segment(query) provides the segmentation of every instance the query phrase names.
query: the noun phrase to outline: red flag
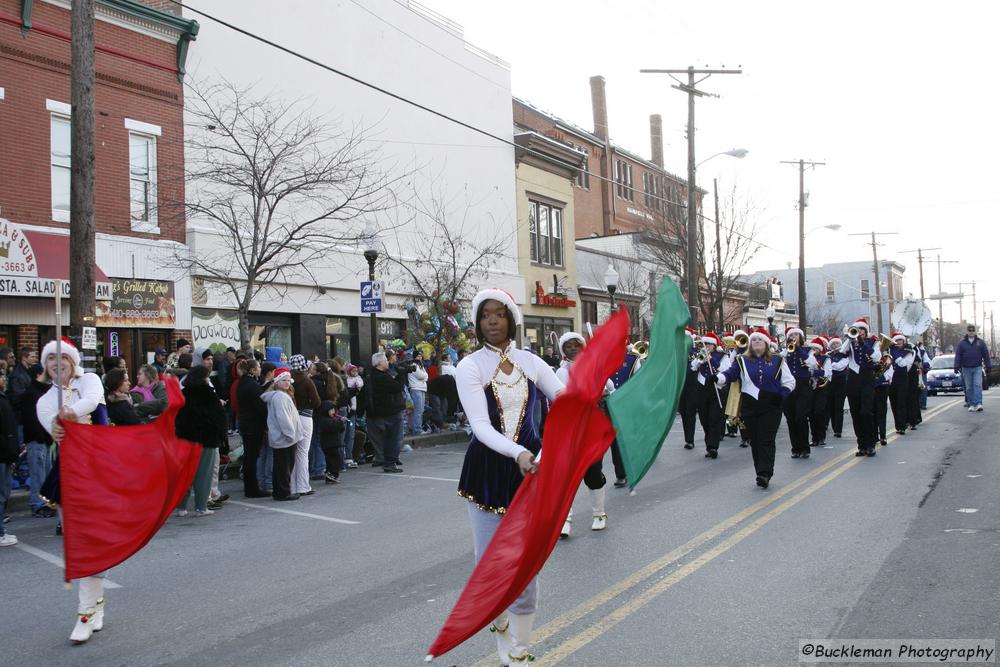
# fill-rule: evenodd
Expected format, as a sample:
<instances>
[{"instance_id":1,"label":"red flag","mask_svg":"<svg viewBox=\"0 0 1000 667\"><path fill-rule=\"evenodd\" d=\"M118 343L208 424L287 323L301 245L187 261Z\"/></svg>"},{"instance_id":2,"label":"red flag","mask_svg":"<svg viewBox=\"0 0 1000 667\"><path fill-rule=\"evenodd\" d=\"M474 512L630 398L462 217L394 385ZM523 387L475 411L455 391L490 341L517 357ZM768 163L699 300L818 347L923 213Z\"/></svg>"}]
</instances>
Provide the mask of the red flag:
<instances>
[{"instance_id":1,"label":"red flag","mask_svg":"<svg viewBox=\"0 0 1000 667\"><path fill-rule=\"evenodd\" d=\"M177 379L169 376L165 381L168 398L168 408L152 423L135 426L101 426L64 422L65 436L60 446L60 488L64 533L65 581L97 574L123 562L148 543L165 522L191 485L201 453L200 445L176 438L175 417L185 402Z\"/></svg>"},{"instance_id":2,"label":"red flag","mask_svg":"<svg viewBox=\"0 0 1000 667\"><path fill-rule=\"evenodd\" d=\"M560 527L568 513L587 468L603 456L614 438L614 430L609 419L597 405L608 378L624 364L624 342L629 326L627 311L620 310L599 330L574 362L568 387L555 401L547 416L539 473L527 475L429 652L429 656L437 657L452 649L483 628L510 606L540 570L558 541Z\"/></svg>"}]
</instances>

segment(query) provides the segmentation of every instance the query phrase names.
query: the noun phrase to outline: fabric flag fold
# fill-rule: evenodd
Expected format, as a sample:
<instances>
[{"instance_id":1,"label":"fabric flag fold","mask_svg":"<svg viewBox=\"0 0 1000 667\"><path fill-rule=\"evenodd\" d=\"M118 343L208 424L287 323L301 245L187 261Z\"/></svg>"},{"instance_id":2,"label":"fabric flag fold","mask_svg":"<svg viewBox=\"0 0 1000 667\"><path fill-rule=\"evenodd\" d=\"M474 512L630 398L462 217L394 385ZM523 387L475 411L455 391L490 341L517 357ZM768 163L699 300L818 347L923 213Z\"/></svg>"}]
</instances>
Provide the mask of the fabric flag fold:
<instances>
[{"instance_id":1,"label":"fabric flag fold","mask_svg":"<svg viewBox=\"0 0 1000 667\"><path fill-rule=\"evenodd\" d=\"M647 472L656 458L676 416L681 392L684 383L688 354L685 326L689 319L689 311L677 286L672 280L664 279L659 290L651 333L649 355L636 375L611 395L608 401L609 412L617 432L617 442L626 471L630 488L634 489Z\"/></svg>"},{"instance_id":2,"label":"fabric flag fold","mask_svg":"<svg viewBox=\"0 0 1000 667\"><path fill-rule=\"evenodd\" d=\"M66 581L98 574L126 560L148 543L165 522L191 485L201 453L200 445L177 438L174 431L176 415L185 402L177 379L169 376L165 381L168 398L168 408L154 421L145 425L112 427L64 422L65 436L59 448L60 463L61 507L63 516Z\"/></svg>"},{"instance_id":3,"label":"fabric flag fold","mask_svg":"<svg viewBox=\"0 0 1000 667\"><path fill-rule=\"evenodd\" d=\"M629 326L627 311L617 312L600 328L574 363L568 386L553 403L546 420L539 472L525 478L492 539L429 651L428 660L446 653L486 626L509 607L541 569L558 540L560 528L569 510L587 468L604 455L614 437L612 423L598 406L605 382L624 362L624 342Z\"/></svg>"}]
</instances>

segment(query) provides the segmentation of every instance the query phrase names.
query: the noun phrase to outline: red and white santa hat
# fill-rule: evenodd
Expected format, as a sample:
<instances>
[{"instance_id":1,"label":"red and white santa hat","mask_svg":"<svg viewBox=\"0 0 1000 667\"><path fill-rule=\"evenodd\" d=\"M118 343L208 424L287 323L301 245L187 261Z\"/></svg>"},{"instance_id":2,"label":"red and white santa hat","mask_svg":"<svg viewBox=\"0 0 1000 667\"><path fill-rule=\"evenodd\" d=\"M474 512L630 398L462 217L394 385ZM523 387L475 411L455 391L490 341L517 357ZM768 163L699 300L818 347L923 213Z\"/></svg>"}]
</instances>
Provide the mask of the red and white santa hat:
<instances>
[{"instance_id":1,"label":"red and white santa hat","mask_svg":"<svg viewBox=\"0 0 1000 667\"><path fill-rule=\"evenodd\" d=\"M809 346L821 353L825 353L826 349L826 343L822 337L817 336L809 342Z\"/></svg>"},{"instance_id":2,"label":"red and white santa hat","mask_svg":"<svg viewBox=\"0 0 1000 667\"><path fill-rule=\"evenodd\" d=\"M866 317L860 317L850 326L858 328L863 328L866 332L870 332L871 328Z\"/></svg>"},{"instance_id":3,"label":"red and white santa hat","mask_svg":"<svg viewBox=\"0 0 1000 667\"><path fill-rule=\"evenodd\" d=\"M830 338L828 342L828 349L835 351L839 349L842 344L842 338L835 336Z\"/></svg>"},{"instance_id":4,"label":"red and white santa hat","mask_svg":"<svg viewBox=\"0 0 1000 667\"><path fill-rule=\"evenodd\" d=\"M510 293L500 288L487 288L476 294L472 301L471 306L472 313L474 318L478 316L480 305L487 300L495 300L505 305L514 318L517 325L521 325L522 321L521 310Z\"/></svg>"},{"instance_id":5,"label":"red and white santa hat","mask_svg":"<svg viewBox=\"0 0 1000 667\"><path fill-rule=\"evenodd\" d=\"M722 343L720 338L715 332L709 331L704 334L701 338L701 342L706 345L710 344L716 346L717 348L721 346Z\"/></svg>"},{"instance_id":6,"label":"red and white santa hat","mask_svg":"<svg viewBox=\"0 0 1000 667\"><path fill-rule=\"evenodd\" d=\"M290 383L294 383L294 380L291 374L291 371L287 368L280 368L276 373L273 380L274 382L285 381Z\"/></svg>"},{"instance_id":7,"label":"red and white santa hat","mask_svg":"<svg viewBox=\"0 0 1000 667\"><path fill-rule=\"evenodd\" d=\"M696 330L691 327L686 327L685 330L686 335L693 340L697 337L697 335Z\"/></svg>"},{"instance_id":8,"label":"red and white santa hat","mask_svg":"<svg viewBox=\"0 0 1000 667\"><path fill-rule=\"evenodd\" d=\"M73 365L73 377L81 377L83 374L83 369L81 365L81 358L80 353L76 346L66 337L62 337L61 344L61 353L64 358L68 358ZM53 340L45 344L40 357L41 363L44 365L50 357L54 357L57 352L57 341Z\"/></svg>"},{"instance_id":9,"label":"red and white santa hat","mask_svg":"<svg viewBox=\"0 0 1000 667\"><path fill-rule=\"evenodd\" d=\"M571 340L577 340L582 348L586 346L586 342L583 336L576 332L571 331L565 333L560 337L558 342L559 348L559 352L564 355L565 354L564 349L565 344Z\"/></svg>"},{"instance_id":10,"label":"red and white santa hat","mask_svg":"<svg viewBox=\"0 0 1000 667\"><path fill-rule=\"evenodd\" d=\"M757 328L752 331L748 337L751 344L755 340L760 340L764 342L769 345L772 341L771 337L768 335L767 331L762 328Z\"/></svg>"},{"instance_id":11,"label":"red and white santa hat","mask_svg":"<svg viewBox=\"0 0 1000 667\"><path fill-rule=\"evenodd\" d=\"M791 326L786 328L785 335L786 339L793 334L799 334L800 340L804 338L804 334L801 328L795 326Z\"/></svg>"}]
</instances>

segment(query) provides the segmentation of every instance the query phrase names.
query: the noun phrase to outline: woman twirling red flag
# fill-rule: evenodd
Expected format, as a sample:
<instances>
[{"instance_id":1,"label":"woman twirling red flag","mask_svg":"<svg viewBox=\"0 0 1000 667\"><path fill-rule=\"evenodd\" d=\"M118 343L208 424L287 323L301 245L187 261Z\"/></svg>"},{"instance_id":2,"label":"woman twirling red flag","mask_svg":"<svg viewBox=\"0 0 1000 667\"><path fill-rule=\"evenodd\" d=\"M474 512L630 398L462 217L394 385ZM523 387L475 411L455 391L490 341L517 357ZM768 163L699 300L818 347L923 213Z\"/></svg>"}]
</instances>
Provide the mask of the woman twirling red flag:
<instances>
[{"instance_id":1,"label":"woman twirling red flag","mask_svg":"<svg viewBox=\"0 0 1000 667\"><path fill-rule=\"evenodd\" d=\"M500 659L506 664L532 659L526 650L531 627L514 627L515 620L524 622L511 603L521 604L522 592L530 586L556 544L560 528L587 468L605 453L615 435L608 417L597 406L607 379L623 364L625 339L629 324L627 313L620 310L598 331L577 361L568 385L555 401L547 416L544 439L544 462L538 461L536 473L525 476L457 602L428 653L428 660L447 652L493 621L501 655L504 633L512 633L508 641L511 651ZM496 290L488 290L491 294L477 296L473 303L477 329L489 327L489 303L504 305L509 319L516 319L520 315L512 301ZM509 357L498 348L493 354L498 356L497 372L487 386L477 385L481 401L484 388L488 406L491 387L500 373L507 377L519 369L504 372L502 362ZM533 456L527 466L521 465L523 451L511 450L522 470L536 470ZM462 484L472 483L474 475L467 455ZM511 627L497 626L495 619L508 618ZM461 362L469 369L475 365L471 355ZM490 342L490 330L484 330L478 339ZM490 506L479 498L470 498L482 508ZM471 399L477 387L473 385L466 393ZM503 403L501 394L495 403Z\"/></svg>"}]
</instances>

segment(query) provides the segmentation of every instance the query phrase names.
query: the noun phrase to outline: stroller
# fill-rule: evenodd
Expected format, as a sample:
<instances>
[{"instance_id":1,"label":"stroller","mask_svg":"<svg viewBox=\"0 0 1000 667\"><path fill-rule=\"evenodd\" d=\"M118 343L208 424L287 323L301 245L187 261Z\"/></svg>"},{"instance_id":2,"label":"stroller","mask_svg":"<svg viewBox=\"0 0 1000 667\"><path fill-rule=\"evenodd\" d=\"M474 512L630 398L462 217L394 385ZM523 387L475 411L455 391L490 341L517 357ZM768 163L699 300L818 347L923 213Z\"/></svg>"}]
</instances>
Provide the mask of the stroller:
<instances>
[{"instance_id":1,"label":"stroller","mask_svg":"<svg viewBox=\"0 0 1000 667\"><path fill-rule=\"evenodd\" d=\"M351 454L351 458L359 464L366 463L372 463L375 459L375 450L368 440L366 431L367 425L366 417L355 416L353 417L355 425L353 448Z\"/></svg>"}]
</instances>

